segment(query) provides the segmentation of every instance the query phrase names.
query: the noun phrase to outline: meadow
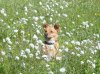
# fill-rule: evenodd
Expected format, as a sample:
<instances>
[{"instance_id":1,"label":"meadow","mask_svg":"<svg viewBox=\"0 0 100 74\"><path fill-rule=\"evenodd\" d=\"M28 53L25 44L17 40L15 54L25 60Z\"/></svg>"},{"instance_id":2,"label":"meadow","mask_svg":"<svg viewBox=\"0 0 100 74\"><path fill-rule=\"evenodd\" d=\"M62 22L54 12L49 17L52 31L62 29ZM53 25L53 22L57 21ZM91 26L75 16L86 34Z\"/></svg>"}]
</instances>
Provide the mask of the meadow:
<instances>
[{"instance_id":1,"label":"meadow","mask_svg":"<svg viewBox=\"0 0 100 74\"><path fill-rule=\"evenodd\" d=\"M100 0L0 0L0 74L100 74ZM42 27L44 23L55 24L55 23L60 25L61 29L59 33L59 41L60 47L59 51L62 53L62 57L58 57L54 59L50 60L44 56L41 56L40 49L40 45L43 44L44 38L43 33L43 29Z\"/></svg>"}]
</instances>

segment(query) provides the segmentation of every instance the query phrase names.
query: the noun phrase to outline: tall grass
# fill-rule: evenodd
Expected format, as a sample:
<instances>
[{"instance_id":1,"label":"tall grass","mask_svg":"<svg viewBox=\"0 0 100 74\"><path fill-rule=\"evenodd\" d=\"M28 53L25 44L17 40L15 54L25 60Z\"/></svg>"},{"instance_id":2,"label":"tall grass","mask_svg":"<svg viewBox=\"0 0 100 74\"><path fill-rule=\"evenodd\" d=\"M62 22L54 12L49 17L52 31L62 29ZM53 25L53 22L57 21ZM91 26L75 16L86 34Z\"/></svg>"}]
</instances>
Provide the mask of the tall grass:
<instances>
[{"instance_id":1,"label":"tall grass","mask_svg":"<svg viewBox=\"0 0 100 74\"><path fill-rule=\"evenodd\" d=\"M100 72L100 21L100 1L98 0L0 0L0 74L99 74ZM41 55L40 50L41 45L44 39L43 36L43 31L42 27L43 23L47 23L46 22L50 24L54 24L56 23L60 25L61 29L59 33L59 39L60 49L59 49L62 54L62 59L59 58L50 60L51 61L47 61L47 58L43 58Z\"/></svg>"}]
</instances>

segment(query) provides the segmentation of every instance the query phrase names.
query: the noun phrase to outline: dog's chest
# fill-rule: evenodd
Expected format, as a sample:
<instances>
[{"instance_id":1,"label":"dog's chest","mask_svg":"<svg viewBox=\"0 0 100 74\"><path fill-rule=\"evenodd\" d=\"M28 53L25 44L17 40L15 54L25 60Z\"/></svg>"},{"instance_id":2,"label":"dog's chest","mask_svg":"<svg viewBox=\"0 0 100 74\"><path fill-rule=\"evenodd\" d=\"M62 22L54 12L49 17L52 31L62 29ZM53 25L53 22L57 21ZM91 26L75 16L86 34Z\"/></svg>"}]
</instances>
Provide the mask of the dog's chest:
<instances>
[{"instance_id":1,"label":"dog's chest","mask_svg":"<svg viewBox=\"0 0 100 74\"><path fill-rule=\"evenodd\" d=\"M45 45L47 44L43 45L43 48L46 49L55 49L55 45Z\"/></svg>"},{"instance_id":2,"label":"dog's chest","mask_svg":"<svg viewBox=\"0 0 100 74\"><path fill-rule=\"evenodd\" d=\"M54 49L56 47L53 45L48 45L47 47L50 49Z\"/></svg>"}]
</instances>

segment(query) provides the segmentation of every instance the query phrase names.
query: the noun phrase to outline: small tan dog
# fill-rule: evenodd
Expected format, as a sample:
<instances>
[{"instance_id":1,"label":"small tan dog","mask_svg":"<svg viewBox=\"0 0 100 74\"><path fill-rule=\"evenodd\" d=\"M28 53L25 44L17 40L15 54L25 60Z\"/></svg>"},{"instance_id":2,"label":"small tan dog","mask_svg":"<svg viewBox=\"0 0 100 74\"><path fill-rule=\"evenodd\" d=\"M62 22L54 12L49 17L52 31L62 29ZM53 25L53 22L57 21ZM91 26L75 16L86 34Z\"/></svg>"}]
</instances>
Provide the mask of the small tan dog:
<instances>
[{"instance_id":1,"label":"small tan dog","mask_svg":"<svg viewBox=\"0 0 100 74\"><path fill-rule=\"evenodd\" d=\"M58 33L60 30L60 29L59 25L56 25L56 23L53 27L53 25L45 24L43 25L44 33L44 37L45 39L44 44L42 50L43 54L49 56L47 57L51 57L55 58L59 52L59 48L58 37Z\"/></svg>"}]
</instances>

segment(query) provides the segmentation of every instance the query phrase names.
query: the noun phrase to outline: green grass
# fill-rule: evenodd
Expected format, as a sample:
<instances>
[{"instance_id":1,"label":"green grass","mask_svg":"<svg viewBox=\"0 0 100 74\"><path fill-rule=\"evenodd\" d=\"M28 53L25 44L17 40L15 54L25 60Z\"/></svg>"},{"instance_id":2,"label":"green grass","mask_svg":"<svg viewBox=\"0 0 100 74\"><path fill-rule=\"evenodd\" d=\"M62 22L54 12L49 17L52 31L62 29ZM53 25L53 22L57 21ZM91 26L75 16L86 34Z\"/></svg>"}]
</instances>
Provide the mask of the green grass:
<instances>
[{"instance_id":1,"label":"green grass","mask_svg":"<svg viewBox=\"0 0 100 74\"><path fill-rule=\"evenodd\" d=\"M98 0L0 0L0 74L99 74L100 72L100 1ZM43 59L39 53L40 49L40 47L39 40L43 42L43 31L42 26L44 21L45 21L50 24L54 24L56 23L60 25L61 29L59 33L59 40L60 48L62 52L62 60L58 60L54 59L48 62ZM66 69L65 70L64 72L60 72L61 67L62 68ZM31 47L30 44L34 44L34 48ZM35 35L36 35L38 39L33 38L34 36ZM31 52L27 53L29 52L25 49L29 49ZM16 60L16 56L20 58L19 59L17 58ZM39 17L41 17L42 15L43 19ZM68 8L67 6L68 3ZM26 11L25 9L26 6ZM49 66L46 65L48 64Z\"/></svg>"}]
</instances>

